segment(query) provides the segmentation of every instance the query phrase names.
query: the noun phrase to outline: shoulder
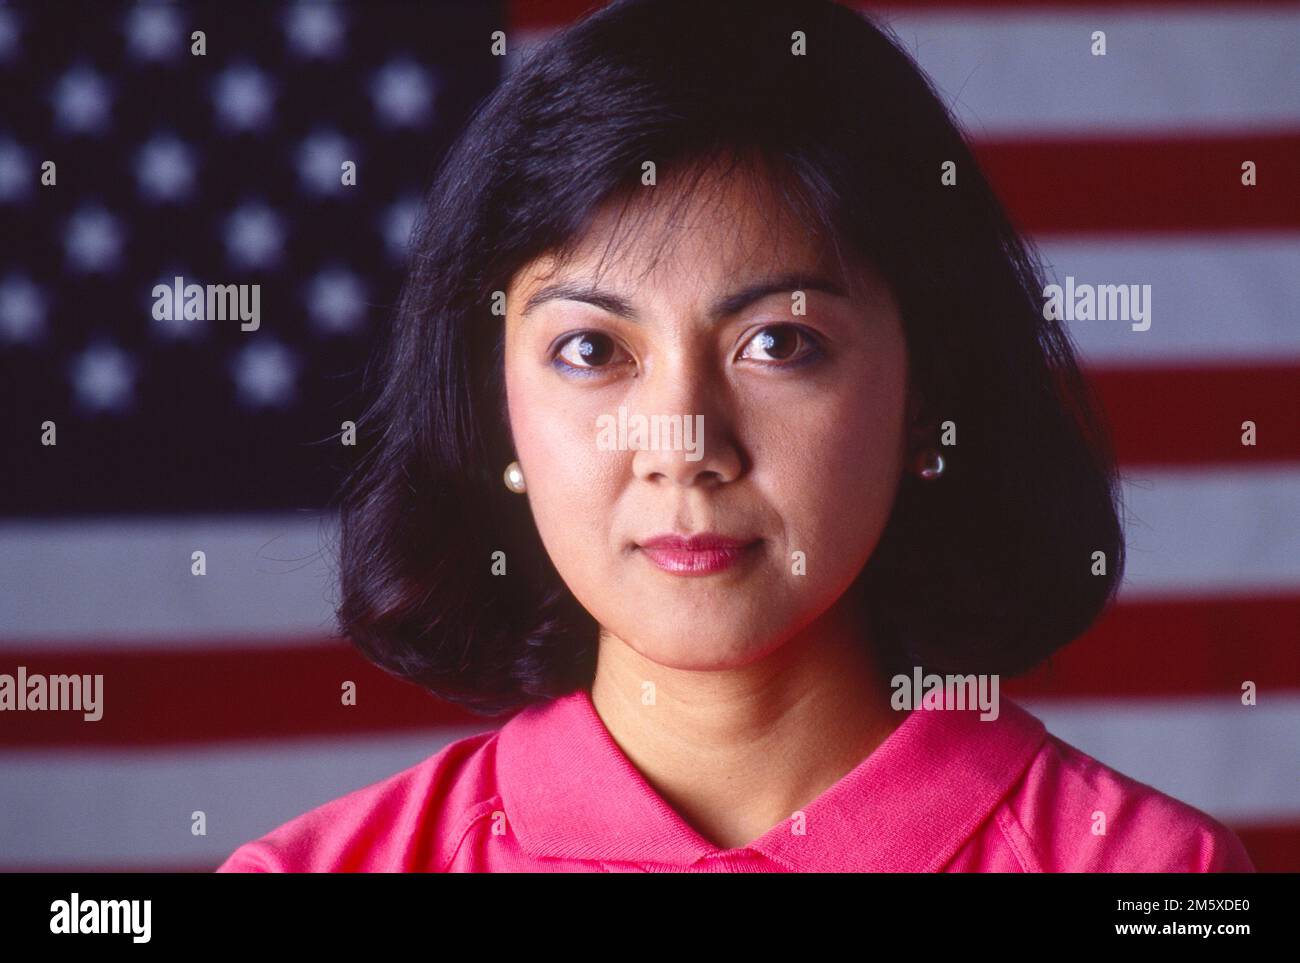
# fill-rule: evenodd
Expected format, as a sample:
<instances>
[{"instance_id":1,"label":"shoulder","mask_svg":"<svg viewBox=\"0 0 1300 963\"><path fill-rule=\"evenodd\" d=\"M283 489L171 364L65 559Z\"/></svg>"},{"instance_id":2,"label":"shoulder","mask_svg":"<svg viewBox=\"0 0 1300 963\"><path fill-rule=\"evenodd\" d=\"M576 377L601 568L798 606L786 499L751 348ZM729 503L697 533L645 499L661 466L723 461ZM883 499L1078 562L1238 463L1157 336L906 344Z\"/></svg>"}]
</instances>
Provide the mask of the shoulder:
<instances>
[{"instance_id":1,"label":"shoulder","mask_svg":"<svg viewBox=\"0 0 1300 963\"><path fill-rule=\"evenodd\" d=\"M495 752L499 729L455 740L416 765L322 805L287 822L262 837L239 846L216 872L366 872L439 871L448 863L469 827L499 804L495 779Z\"/></svg>"},{"instance_id":2,"label":"shoulder","mask_svg":"<svg viewBox=\"0 0 1300 963\"><path fill-rule=\"evenodd\" d=\"M998 827L1026 870L1054 872L1254 872L1254 868L1240 840L1230 829L1200 810L1108 766L1050 733L996 816Z\"/></svg>"}]
</instances>

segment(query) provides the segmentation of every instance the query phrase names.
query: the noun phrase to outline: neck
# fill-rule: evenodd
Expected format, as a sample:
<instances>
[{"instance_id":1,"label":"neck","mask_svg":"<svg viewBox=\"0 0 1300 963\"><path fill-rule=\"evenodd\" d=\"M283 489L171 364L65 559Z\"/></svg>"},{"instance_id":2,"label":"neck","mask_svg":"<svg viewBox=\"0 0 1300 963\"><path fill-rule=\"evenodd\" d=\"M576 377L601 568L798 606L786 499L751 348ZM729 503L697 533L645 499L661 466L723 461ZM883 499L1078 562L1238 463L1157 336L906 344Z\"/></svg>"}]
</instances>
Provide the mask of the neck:
<instances>
[{"instance_id":1,"label":"neck","mask_svg":"<svg viewBox=\"0 0 1300 963\"><path fill-rule=\"evenodd\" d=\"M766 656L739 667L709 671L670 668L648 660L627 642L602 630L591 700L611 736L656 792L705 838L722 849L741 848L804 807L865 759L905 718L889 706L889 688L874 662L862 620L839 605ZM653 683L653 701L646 697L647 683Z\"/></svg>"}]
</instances>

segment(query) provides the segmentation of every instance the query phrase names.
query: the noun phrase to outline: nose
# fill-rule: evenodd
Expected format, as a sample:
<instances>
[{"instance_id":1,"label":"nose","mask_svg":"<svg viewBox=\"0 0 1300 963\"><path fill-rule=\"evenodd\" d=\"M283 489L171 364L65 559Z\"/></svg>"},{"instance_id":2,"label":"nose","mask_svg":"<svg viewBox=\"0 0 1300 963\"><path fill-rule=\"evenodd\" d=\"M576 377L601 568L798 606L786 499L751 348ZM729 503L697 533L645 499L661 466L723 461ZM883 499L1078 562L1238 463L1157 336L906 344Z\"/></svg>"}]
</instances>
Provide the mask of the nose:
<instances>
[{"instance_id":1,"label":"nose","mask_svg":"<svg viewBox=\"0 0 1300 963\"><path fill-rule=\"evenodd\" d=\"M744 459L735 436L734 399L725 378L699 360L684 359L679 363L659 365L659 370L646 373L634 396L628 398L629 422L638 413L643 417L644 443L634 450L632 467L635 477L655 484L712 487L737 480L744 471Z\"/></svg>"}]
</instances>

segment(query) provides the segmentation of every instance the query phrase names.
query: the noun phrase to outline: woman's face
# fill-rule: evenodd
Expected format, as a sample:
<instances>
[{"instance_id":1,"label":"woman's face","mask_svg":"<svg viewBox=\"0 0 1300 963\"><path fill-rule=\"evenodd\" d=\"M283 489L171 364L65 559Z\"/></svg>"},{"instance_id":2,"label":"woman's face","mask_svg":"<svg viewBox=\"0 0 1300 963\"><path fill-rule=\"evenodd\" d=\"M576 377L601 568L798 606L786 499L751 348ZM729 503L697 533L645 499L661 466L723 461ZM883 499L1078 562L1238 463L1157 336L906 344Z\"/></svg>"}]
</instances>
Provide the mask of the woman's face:
<instances>
[{"instance_id":1,"label":"woman's face","mask_svg":"<svg viewBox=\"0 0 1300 963\"><path fill-rule=\"evenodd\" d=\"M692 203L680 219L652 210L650 219L599 277L596 270L619 211L602 209L571 262L549 277L554 260L541 258L517 272L507 291L505 366L510 422L532 512L546 550L569 589L605 630L656 663L678 669L729 669L770 653L830 609L849 587L875 549L892 507L905 459L906 348L897 307L883 282L865 270L851 290L809 239L806 228L779 209L749 178L732 178L716 201ZM652 271L646 272L664 229L670 232ZM674 540L715 535L721 542Z\"/></svg>"}]
</instances>

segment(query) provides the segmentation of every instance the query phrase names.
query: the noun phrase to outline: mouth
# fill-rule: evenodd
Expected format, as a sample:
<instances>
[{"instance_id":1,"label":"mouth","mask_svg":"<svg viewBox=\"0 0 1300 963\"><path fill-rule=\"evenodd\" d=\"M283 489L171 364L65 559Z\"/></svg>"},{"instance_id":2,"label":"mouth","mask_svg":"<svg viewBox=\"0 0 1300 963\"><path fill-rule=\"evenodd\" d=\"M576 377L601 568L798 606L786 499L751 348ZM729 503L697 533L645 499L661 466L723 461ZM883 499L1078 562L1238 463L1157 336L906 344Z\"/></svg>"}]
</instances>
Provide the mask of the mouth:
<instances>
[{"instance_id":1,"label":"mouth","mask_svg":"<svg viewBox=\"0 0 1300 963\"><path fill-rule=\"evenodd\" d=\"M755 538L734 538L712 533L700 533L690 536L674 534L659 535L637 543L636 548L653 564L665 572L676 575L690 576L714 574L731 568L753 554L762 540Z\"/></svg>"}]
</instances>

